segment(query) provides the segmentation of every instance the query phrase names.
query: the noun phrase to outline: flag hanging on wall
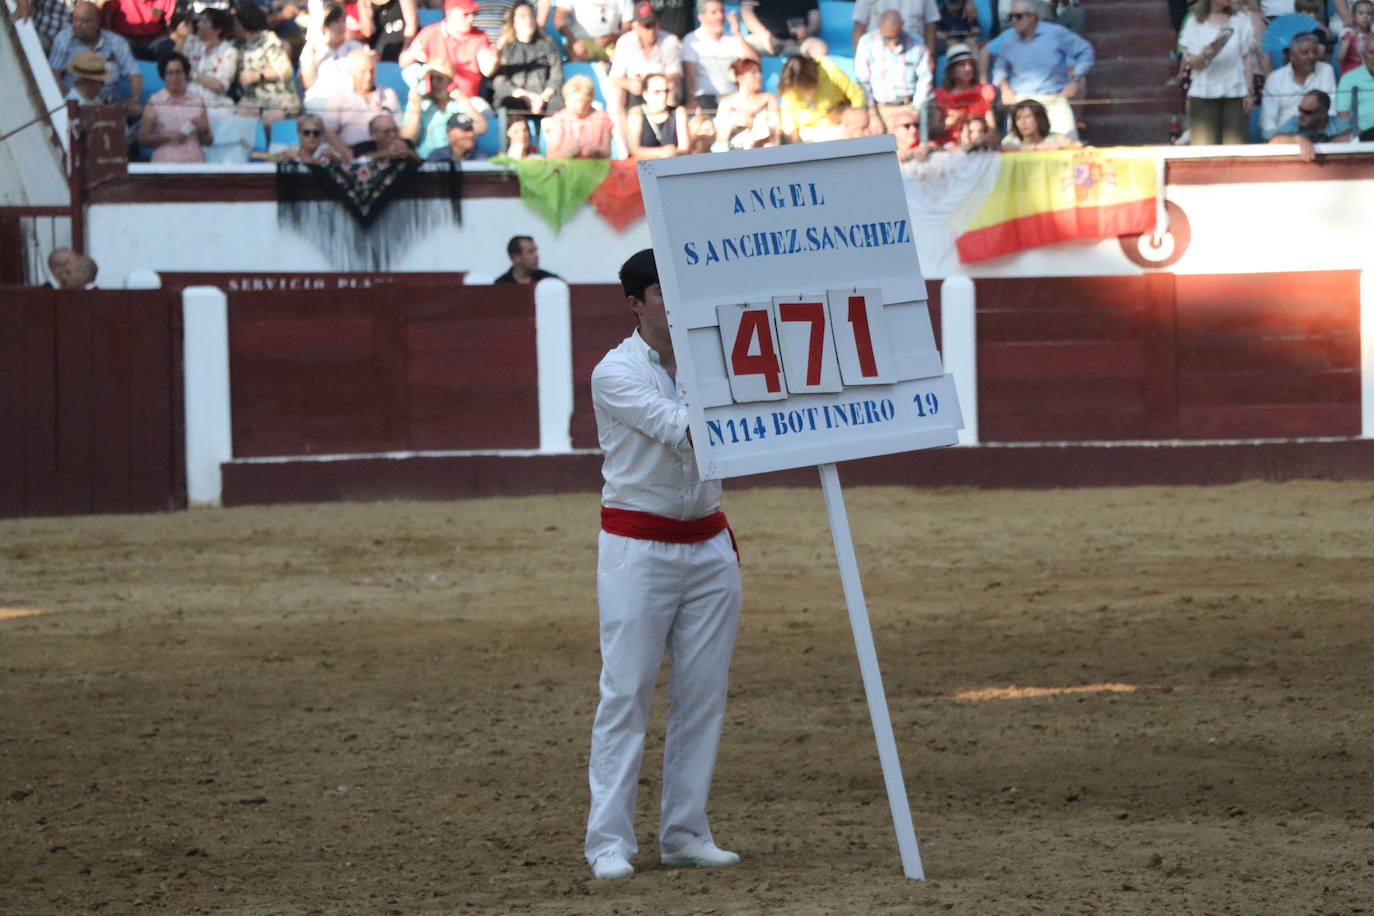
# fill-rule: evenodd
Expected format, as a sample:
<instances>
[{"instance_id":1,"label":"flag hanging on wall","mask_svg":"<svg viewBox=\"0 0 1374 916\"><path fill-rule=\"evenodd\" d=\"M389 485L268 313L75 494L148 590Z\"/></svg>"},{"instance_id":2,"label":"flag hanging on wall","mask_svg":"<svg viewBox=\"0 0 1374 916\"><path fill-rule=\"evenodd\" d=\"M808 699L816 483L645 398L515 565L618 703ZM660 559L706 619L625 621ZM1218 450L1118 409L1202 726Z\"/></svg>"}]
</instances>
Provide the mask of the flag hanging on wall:
<instances>
[{"instance_id":1,"label":"flag hanging on wall","mask_svg":"<svg viewBox=\"0 0 1374 916\"><path fill-rule=\"evenodd\" d=\"M1157 170L1155 153L1149 150L1083 148L1070 151L1036 151L1009 153L997 157L998 165L986 195L972 194L952 220L957 236L955 242L960 262L980 261L1038 246L1069 240L1107 238L1153 231L1156 222Z\"/></svg>"}]
</instances>

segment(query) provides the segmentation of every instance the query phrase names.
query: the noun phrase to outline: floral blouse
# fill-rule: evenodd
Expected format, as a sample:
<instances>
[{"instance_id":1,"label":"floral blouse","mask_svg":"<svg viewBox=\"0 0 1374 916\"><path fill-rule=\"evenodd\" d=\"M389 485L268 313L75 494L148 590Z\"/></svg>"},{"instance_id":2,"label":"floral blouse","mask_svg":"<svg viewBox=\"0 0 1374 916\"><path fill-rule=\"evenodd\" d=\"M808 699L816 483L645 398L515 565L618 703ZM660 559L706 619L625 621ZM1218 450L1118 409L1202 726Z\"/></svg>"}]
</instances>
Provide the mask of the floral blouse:
<instances>
[{"instance_id":1,"label":"floral blouse","mask_svg":"<svg viewBox=\"0 0 1374 916\"><path fill-rule=\"evenodd\" d=\"M221 108L232 107L232 101L228 95L228 89L234 83L239 70L240 52L231 41L221 40L213 49L209 49L194 35L186 39L184 53L191 63L189 90L201 97L208 108ZM194 81L201 76L215 78L224 88L223 92L217 93Z\"/></svg>"},{"instance_id":2,"label":"floral blouse","mask_svg":"<svg viewBox=\"0 0 1374 916\"><path fill-rule=\"evenodd\" d=\"M292 77L292 67L290 59L279 38L274 32L265 30L243 45L240 72L274 70L278 75L276 80L261 79L243 88L242 97L262 109L279 109L290 115L299 111L301 102Z\"/></svg>"}]
</instances>

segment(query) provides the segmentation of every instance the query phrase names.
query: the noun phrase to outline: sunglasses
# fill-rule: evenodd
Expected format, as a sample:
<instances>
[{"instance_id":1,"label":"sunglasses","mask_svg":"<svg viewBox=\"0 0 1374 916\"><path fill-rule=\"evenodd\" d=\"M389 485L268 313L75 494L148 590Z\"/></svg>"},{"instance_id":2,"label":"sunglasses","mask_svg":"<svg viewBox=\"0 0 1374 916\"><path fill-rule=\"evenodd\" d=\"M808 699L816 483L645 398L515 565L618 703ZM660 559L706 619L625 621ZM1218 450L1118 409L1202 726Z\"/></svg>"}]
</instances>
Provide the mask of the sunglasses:
<instances>
[{"instance_id":1,"label":"sunglasses","mask_svg":"<svg viewBox=\"0 0 1374 916\"><path fill-rule=\"evenodd\" d=\"M894 125L894 129L915 129L919 126L917 122L902 122Z\"/></svg>"},{"instance_id":2,"label":"sunglasses","mask_svg":"<svg viewBox=\"0 0 1374 916\"><path fill-rule=\"evenodd\" d=\"M1321 110L1316 108L1310 109L1299 107L1297 110L1299 114L1311 116L1316 115L1321 113Z\"/></svg>"},{"instance_id":3,"label":"sunglasses","mask_svg":"<svg viewBox=\"0 0 1374 916\"><path fill-rule=\"evenodd\" d=\"M1019 13L1011 13L1009 18L1014 21L1018 21L1025 18L1033 17L1035 14L1027 12L1021 12Z\"/></svg>"},{"instance_id":4,"label":"sunglasses","mask_svg":"<svg viewBox=\"0 0 1374 916\"><path fill-rule=\"evenodd\" d=\"M322 131L313 129L302 129L297 131L300 136L312 137L315 136L321 136Z\"/></svg>"}]
</instances>

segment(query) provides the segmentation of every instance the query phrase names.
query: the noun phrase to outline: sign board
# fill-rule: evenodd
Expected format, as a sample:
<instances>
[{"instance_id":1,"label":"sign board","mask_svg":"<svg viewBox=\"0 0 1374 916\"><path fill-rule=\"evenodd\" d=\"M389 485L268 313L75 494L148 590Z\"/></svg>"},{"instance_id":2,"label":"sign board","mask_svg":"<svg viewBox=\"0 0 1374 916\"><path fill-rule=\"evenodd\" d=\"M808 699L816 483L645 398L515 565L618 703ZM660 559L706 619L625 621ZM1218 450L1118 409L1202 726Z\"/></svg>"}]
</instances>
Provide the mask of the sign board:
<instances>
[{"instance_id":1,"label":"sign board","mask_svg":"<svg viewBox=\"0 0 1374 916\"><path fill-rule=\"evenodd\" d=\"M716 479L955 444L962 422L952 378L945 374L934 342L906 199L891 136L640 162L639 172L678 370L701 476Z\"/></svg>"}]
</instances>

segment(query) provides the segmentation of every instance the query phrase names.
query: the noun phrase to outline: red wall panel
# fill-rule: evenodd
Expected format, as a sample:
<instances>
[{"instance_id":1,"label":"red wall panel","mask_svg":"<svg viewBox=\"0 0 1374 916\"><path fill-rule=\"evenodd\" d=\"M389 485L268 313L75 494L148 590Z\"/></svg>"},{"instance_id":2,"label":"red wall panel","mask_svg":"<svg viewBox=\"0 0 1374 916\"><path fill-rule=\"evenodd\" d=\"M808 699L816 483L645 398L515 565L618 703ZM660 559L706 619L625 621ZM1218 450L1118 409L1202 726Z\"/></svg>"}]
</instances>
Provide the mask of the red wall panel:
<instances>
[{"instance_id":1,"label":"red wall panel","mask_svg":"<svg viewBox=\"0 0 1374 916\"><path fill-rule=\"evenodd\" d=\"M229 293L231 362L235 455L241 457L427 450L467 450L538 447L538 385L532 288L513 286L392 286L284 293L234 292Z\"/></svg>"},{"instance_id":2,"label":"red wall panel","mask_svg":"<svg viewBox=\"0 0 1374 916\"><path fill-rule=\"evenodd\" d=\"M60 291L44 289L0 289L0 513L7 516L167 510L185 506L185 479L182 435L180 305L177 294L158 291Z\"/></svg>"}]
</instances>

